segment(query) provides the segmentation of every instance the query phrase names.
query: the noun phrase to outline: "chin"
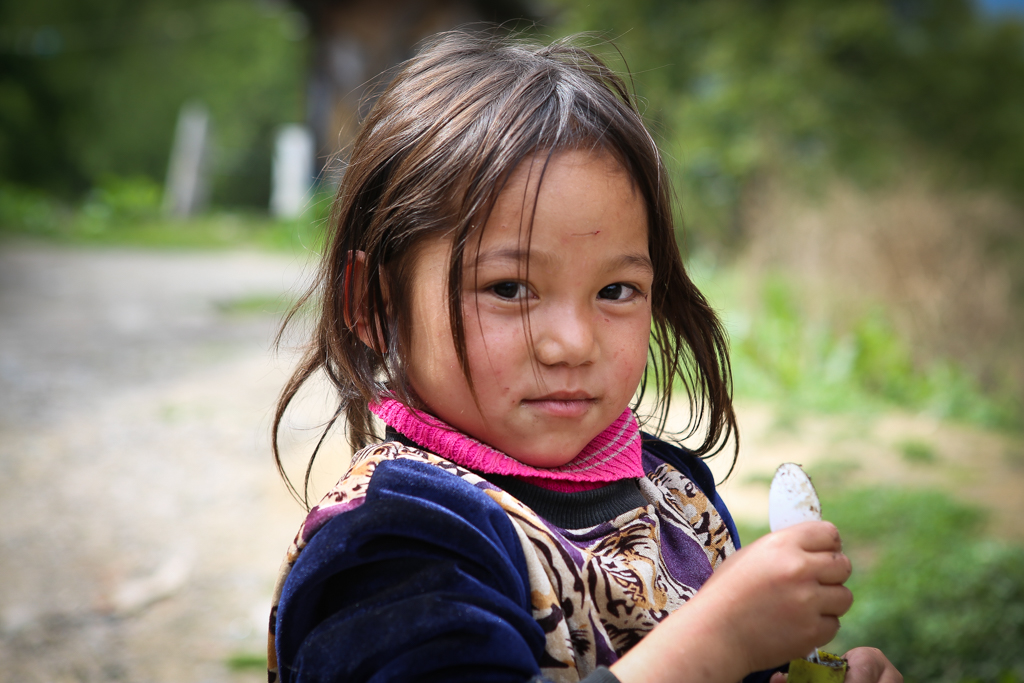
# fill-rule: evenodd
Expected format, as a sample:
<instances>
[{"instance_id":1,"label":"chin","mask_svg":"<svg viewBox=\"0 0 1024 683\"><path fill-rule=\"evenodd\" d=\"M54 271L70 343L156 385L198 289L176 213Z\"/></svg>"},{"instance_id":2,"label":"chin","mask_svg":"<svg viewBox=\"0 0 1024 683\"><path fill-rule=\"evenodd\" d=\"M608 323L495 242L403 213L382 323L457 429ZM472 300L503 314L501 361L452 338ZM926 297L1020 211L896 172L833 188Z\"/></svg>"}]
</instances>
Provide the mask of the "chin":
<instances>
[{"instance_id":1,"label":"chin","mask_svg":"<svg viewBox=\"0 0 1024 683\"><path fill-rule=\"evenodd\" d=\"M554 447L533 449L526 453L520 453L506 452L512 457L524 464L534 467L546 469L556 468L569 463L580 453L587 444L585 443L576 448L572 445L568 449Z\"/></svg>"}]
</instances>

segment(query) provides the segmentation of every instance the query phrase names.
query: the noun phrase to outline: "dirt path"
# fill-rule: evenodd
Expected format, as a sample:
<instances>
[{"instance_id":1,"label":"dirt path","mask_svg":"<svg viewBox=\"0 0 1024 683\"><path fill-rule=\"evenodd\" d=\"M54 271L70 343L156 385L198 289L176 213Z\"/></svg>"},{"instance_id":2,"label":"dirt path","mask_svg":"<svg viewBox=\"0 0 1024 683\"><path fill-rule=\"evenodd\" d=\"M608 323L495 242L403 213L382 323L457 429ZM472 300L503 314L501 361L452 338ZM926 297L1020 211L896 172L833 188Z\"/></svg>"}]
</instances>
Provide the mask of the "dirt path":
<instances>
[{"instance_id":1,"label":"dirt path","mask_svg":"<svg viewBox=\"0 0 1024 683\"><path fill-rule=\"evenodd\" d=\"M6 247L0 255L0 620L0 681L209 681L266 680L263 672L232 673L225 663L231 656L262 653L268 601L277 563L302 514L284 493L269 462L266 417L285 376L268 351L275 320L273 315L229 313L232 306L279 295L301 278L301 264L292 258L249 253L193 254L92 251Z\"/></svg>"},{"instance_id":2,"label":"dirt path","mask_svg":"<svg viewBox=\"0 0 1024 683\"><path fill-rule=\"evenodd\" d=\"M268 351L277 316L260 310L302 279L304 263L293 257L251 253L185 253L81 250L0 245L0 662L0 681L264 681L256 660L262 654L269 597L280 558L303 514L284 492L271 465L268 444L269 412L292 358L275 359ZM855 480L946 486L968 499L992 491L998 531L1024 538L1024 447L1013 439L934 423L922 417L887 415L866 422L850 417L815 418L782 425L764 406L740 406L745 447L739 468L723 490L738 517L757 522L767 509L764 479L780 461L797 461ZM931 462L908 462L899 455L900 445L911 437L933 445ZM324 402L313 393L296 424L311 426ZM338 472L345 449L335 445L332 465L319 477L321 486ZM227 666L231 657L247 657L256 665L239 671ZM292 444L297 461L303 444Z\"/></svg>"}]
</instances>

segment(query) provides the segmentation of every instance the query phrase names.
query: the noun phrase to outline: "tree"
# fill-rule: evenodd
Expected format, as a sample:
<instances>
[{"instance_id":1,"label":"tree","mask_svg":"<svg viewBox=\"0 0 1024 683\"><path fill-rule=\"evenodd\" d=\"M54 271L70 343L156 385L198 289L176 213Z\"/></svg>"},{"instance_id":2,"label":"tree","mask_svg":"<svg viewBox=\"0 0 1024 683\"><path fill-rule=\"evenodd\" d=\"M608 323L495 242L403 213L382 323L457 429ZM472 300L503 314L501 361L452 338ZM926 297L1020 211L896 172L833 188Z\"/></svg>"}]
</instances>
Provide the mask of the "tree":
<instances>
[{"instance_id":1,"label":"tree","mask_svg":"<svg viewBox=\"0 0 1024 683\"><path fill-rule=\"evenodd\" d=\"M3 154L0 179L69 194L81 192L108 175L143 175L162 182L178 110L185 101L202 100L211 110L219 153L215 169L215 198L228 203L265 203L269 184L269 158L274 126L301 119L304 56L302 19L285 5L249 0L145 0L40 0L32 3L5 3L0 8L3 49L0 74L0 150Z\"/></svg>"}]
</instances>

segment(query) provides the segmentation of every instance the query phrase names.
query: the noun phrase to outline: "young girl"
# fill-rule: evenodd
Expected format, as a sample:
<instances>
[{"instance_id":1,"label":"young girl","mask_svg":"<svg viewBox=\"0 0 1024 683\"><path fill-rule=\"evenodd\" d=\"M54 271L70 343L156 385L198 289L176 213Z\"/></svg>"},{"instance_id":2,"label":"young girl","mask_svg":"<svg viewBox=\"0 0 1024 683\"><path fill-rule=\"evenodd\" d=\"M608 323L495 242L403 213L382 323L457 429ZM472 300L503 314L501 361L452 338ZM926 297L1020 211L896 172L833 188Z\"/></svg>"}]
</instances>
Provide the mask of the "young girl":
<instances>
[{"instance_id":1,"label":"young girl","mask_svg":"<svg viewBox=\"0 0 1024 683\"><path fill-rule=\"evenodd\" d=\"M275 440L286 407L306 380L322 371L334 383L354 454L349 472L308 516L286 558L271 618L271 681L457 681L716 682L767 680L770 670L831 640L853 597L843 585L851 570L835 527L825 522L799 525L740 550L735 528L703 460L735 435L725 335L714 313L686 275L675 241L668 184L660 156L624 83L593 55L564 41L544 47L499 38L451 34L439 38L408 63L379 98L354 145L336 202L331 241L310 300L319 300L320 316L309 352L283 392L274 424ZM693 424L707 427L702 445L693 453L641 432L634 411L652 377L663 416L678 380L688 391ZM849 652L851 683L901 680L893 667L875 650ZM374 415L388 427L384 436L375 433Z\"/></svg>"}]
</instances>

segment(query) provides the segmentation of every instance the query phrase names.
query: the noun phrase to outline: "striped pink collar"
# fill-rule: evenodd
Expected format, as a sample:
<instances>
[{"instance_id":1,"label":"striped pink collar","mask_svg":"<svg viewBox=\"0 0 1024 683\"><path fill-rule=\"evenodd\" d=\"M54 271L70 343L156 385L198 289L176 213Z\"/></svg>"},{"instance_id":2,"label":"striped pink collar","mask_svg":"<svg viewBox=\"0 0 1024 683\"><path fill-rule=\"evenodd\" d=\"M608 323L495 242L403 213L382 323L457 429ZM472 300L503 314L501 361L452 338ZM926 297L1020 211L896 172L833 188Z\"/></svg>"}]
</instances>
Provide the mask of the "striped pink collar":
<instances>
[{"instance_id":1,"label":"striped pink collar","mask_svg":"<svg viewBox=\"0 0 1024 683\"><path fill-rule=\"evenodd\" d=\"M434 416L411 408L393 399L384 399L379 403L369 405L371 411L388 425L429 451L469 469L484 473L512 476L549 489L560 491L575 491L592 489L620 479L642 477L641 442L638 422L628 407L612 424L596 437L570 462L555 468L538 468L527 465L471 437L456 430Z\"/></svg>"}]
</instances>

